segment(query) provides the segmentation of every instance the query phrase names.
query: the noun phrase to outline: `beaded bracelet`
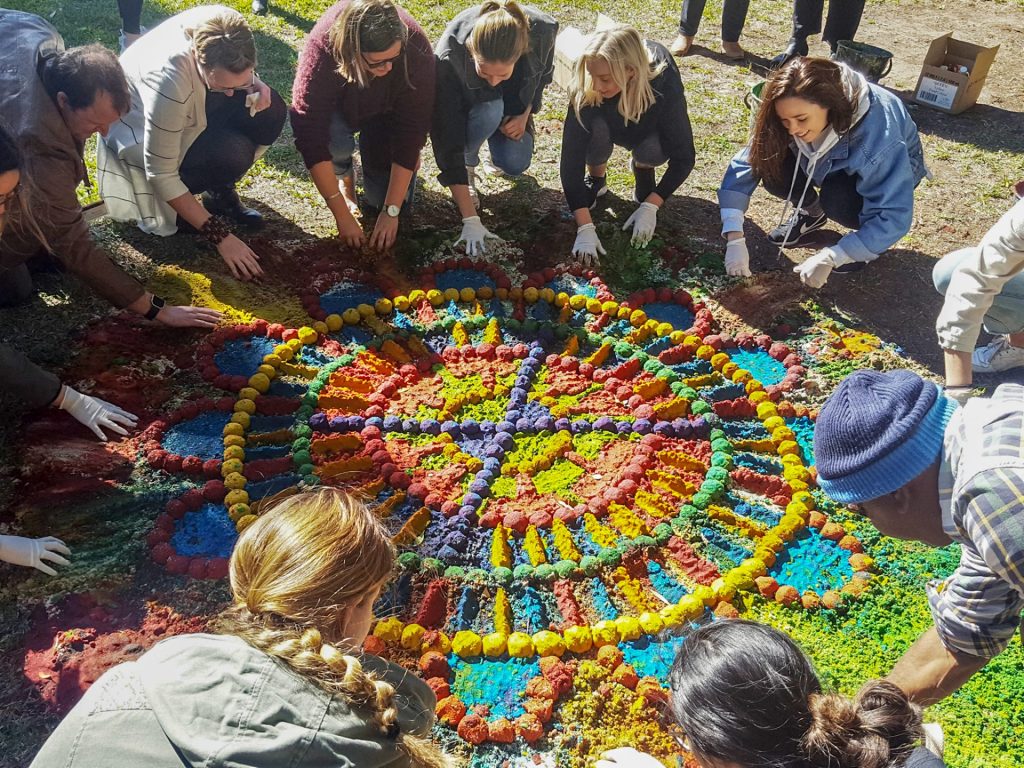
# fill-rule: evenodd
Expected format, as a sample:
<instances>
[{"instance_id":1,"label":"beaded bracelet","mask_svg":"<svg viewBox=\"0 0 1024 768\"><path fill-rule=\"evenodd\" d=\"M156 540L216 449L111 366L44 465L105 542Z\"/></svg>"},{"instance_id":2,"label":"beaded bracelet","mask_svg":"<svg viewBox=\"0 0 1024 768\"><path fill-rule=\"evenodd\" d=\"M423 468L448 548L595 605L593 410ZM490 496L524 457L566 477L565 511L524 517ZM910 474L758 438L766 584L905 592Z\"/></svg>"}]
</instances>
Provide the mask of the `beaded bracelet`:
<instances>
[{"instance_id":1,"label":"beaded bracelet","mask_svg":"<svg viewBox=\"0 0 1024 768\"><path fill-rule=\"evenodd\" d=\"M232 231L229 223L224 217L216 215L211 215L202 226L198 232L208 241L215 246L220 244L225 238L232 234Z\"/></svg>"}]
</instances>

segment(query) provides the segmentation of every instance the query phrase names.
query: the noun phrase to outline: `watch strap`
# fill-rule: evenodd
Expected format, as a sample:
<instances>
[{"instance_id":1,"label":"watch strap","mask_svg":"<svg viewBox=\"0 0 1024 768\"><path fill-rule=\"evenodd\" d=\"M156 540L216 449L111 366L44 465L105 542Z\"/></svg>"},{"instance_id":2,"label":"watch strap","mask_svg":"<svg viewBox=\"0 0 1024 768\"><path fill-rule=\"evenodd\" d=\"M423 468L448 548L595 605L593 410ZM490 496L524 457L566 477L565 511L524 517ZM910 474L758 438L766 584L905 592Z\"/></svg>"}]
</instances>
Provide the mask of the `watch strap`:
<instances>
[{"instance_id":1,"label":"watch strap","mask_svg":"<svg viewBox=\"0 0 1024 768\"><path fill-rule=\"evenodd\" d=\"M164 307L166 305L166 301L161 297L154 294L151 299L150 307L144 316L149 321L155 320L159 313Z\"/></svg>"}]
</instances>

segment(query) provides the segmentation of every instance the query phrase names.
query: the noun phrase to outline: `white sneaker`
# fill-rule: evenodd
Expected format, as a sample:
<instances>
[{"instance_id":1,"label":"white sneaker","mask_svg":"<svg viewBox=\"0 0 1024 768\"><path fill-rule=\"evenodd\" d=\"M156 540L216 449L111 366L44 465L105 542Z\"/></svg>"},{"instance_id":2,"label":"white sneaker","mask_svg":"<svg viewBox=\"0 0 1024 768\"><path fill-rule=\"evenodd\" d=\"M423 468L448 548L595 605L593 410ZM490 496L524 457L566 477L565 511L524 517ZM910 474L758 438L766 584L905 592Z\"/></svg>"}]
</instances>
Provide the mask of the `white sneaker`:
<instances>
[{"instance_id":1,"label":"white sneaker","mask_svg":"<svg viewBox=\"0 0 1024 768\"><path fill-rule=\"evenodd\" d=\"M925 736L925 745L927 749L940 758L943 758L944 748L944 734L941 725L937 723L925 723L922 725Z\"/></svg>"},{"instance_id":2,"label":"white sneaker","mask_svg":"<svg viewBox=\"0 0 1024 768\"><path fill-rule=\"evenodd\" d=\"M972 355L972 367L975 372L984 374L1001 372L1024 366L1024 348L1012 346L1009 341L1007 336L998 336L986 346L975 349Z\"/></svg>"},{"instance_id":3,"label":"white sneaker","mask_svg":"<svg viewBox=\"0 0 1024 768\"><path fill-rule=\"evenodd\" d=\"M469 192L471 200L476 210L480 210L480 199L476 184L476 166L466 166Z\"/></svg>"}]
</instances>

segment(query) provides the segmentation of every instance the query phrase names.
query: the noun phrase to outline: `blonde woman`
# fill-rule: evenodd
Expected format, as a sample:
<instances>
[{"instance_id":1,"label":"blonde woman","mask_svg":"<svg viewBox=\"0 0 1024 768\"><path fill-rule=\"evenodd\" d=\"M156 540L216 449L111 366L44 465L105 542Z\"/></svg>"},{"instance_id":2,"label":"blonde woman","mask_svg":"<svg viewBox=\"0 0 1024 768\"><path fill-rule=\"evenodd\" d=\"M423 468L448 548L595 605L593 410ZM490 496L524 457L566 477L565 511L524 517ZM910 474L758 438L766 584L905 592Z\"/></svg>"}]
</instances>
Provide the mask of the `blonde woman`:
<instances>
[{"instance_id":1,"label":"blonde woman","mask_svg":"<svg viewBox=\"0 0 1024 768\"><path fill-rule=\"evenodd\" d=\"M427 738L434 719L435 696L425 682L393 664L359 651L373 620L373 605L392 574L395 552L386 530L368 508L341 491L325 488L292 496L270 509L240 535L229 564L232 601L217 623L218 634L185 635L162 641L137 660L111 669L95 683L48 740L31 766L73 768L133 766L180 768L184 765L243 765L255 768L299 765L309 768L356 766L363 768L442 768L450 762Z\"/></svg>"},{"instance_id":2,"label":"blonde woman","mask_svg":"<svg viewBox=\"0 0 1024 768\"><path fill-rule=\"evenodd\" d=\"M695 165L695 152L684 92L677 66L668 50L659 43L643 39L633 27L618 26L593 34L576 64L574 83L570 93L570 106L563 128L560 174L563 188L578 228L572 254L585 265L596 265L605 251L599 239L590 212L599 197L607 193L606 170L614 145L632 151L631 167L635 178L634 201L640 205L625 223L623 230L632 227L632 245L646 246L655 231L658 211L664 202L685 181ZM656 181L655 168L668 162L660 181Z\"/></svg>"},{"instance_id":3,"label":"blonde woman","mask_svg":"<svg viewBox=\"0 0 1024 768\"><path fill-rule=\"evenodd\" d=\"M126 50L120 59L131 90L131 109L98 144L98 183L109 214L118 220L136 220L141 230L166 237L178 231L198 233L214 245L236 278L251 279L261 274L258 255L232 233L235 228L255 229L263 225L261 213L243 206L234 187L262 153L281 133L287 110L282 98L261 80L255 72L256 52L253 34L239 12L217 5L196 7L166 20ZM204 191L202 204L194 195Z\"/></svg>"},{"instance_id":4,"label":"blonde woman","mask_svg":"<svg viewBox=\"0 0 1024 768\"><path fill-rule=\"evenodd\" d=\"M532 7L518 4L515 0L490 0L459 13L451 22L435 48L438 60L438 90L431 138L441 184L449 187L464 224L459 240L471 256L485 251L485 239L495 237L482 223L477 212L480 202L476 187L476 170L480 162L479 151L487 141L493 165L502 173L513 176L524 173L531 163L534 147L533 115L541 108L543 93L553 76L554 45L559 25L552 17Z\"/></svg>"},{"instance_id":5,"label":"blonde woman","mask_svg":"<svg viewBox=\"0 0 1024 768\"><path fill-rule=\"evenodd\" d=\"M390 248L396 241L400 214L412 201L421 152L429 131L434 98L435 64L429 40L414 18L391 0L340 0L321 17L307 39L295 77L291 120L295 141L316 186L335 219L341 241L356 248L364 243L352 163L358 133L365 206L377 217L368 243L379 250Z\"/></svg>"}]
</instances>

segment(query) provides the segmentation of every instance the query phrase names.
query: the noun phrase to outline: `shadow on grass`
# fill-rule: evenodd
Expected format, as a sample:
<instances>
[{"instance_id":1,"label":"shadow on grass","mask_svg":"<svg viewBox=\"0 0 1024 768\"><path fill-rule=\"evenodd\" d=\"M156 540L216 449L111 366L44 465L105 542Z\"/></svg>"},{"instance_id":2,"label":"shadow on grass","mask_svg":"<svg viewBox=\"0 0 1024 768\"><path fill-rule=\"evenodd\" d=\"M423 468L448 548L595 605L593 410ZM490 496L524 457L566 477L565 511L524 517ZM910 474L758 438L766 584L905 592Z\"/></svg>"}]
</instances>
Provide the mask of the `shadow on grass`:
<instances>
[{"instance_id":1,"label":"shadow on grass","mask_svg":"<svg viewBox=\"0 0 1024 768\"><path fill-rule=\"evenodd\" d=\"M1020 153L1023 145L1021 138L1024 134L1024 111L1012 111L986 104L979 104L958 115L951 115L923 106L918 107L913 100L914 92L909 90L893 90L912 110L912 115L920 133L963 144L968 144L983 150Z\"/></svg>"}]
</instances>

